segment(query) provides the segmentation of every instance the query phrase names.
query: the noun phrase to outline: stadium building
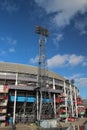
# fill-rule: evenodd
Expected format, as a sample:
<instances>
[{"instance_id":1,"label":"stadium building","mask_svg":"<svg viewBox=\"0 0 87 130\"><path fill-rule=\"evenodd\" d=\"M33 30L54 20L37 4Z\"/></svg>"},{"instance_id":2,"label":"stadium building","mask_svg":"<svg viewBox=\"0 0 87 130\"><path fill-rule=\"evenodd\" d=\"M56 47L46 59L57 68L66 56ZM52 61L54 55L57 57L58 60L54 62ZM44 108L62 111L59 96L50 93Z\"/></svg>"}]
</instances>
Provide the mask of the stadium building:
<instances>
[{"instance_id":1,"label":"stadium building","mask_svg":"<svg viewBox=\"0 0 87 130\"><path fill-rule=\"evenodd\" d=\"M49 71L48 72L49 80L47 88L42 88L42 90L41 90L43 94L42 96L42 100L41 99L41 97L39 97L40 93L37 95L38 90L37 86L38 72L38 68L33 66L30 66L22 64L10 63L1 62L0 65L0 124L8 122L10 123L12 120L13 124L14 122L18 123L33 122L37 120L38 119L39 111L41 112L40 115L40 119L47 119L58 118L62 121L66 121L74 119L72 118L75 117L80 117L84 115L84 108L82 100L79 94L79 92L78 88L74 85L73 80L71 81L67 80L63 77L53 72ZM42 105L42 107L40 108L39 109L39 105ZM42 104L40 102L41 100L42 102Z\"/></svg>"}]
</instances>

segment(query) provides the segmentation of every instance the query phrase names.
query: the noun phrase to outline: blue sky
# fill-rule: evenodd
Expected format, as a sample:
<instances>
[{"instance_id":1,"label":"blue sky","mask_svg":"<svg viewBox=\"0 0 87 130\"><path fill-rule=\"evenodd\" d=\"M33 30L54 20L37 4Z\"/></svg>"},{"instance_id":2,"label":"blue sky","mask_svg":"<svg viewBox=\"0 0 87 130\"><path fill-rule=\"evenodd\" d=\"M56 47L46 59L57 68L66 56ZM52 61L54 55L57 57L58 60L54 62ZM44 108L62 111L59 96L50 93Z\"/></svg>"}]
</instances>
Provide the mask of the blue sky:
<instances>
[{"instance_id":1,"label":"blue sky","mask_svg":"<svg viewBox=\"0 0 87 130\"><path fill-rule=\"evenodd\" d=\"M3 62L11 62L24 64L37 66L37 61L39 45L38 43L39 37L39 35L35 34L35 26L38 25L42 26L48 29L50 33L49 37L47 38L46 49L47 47L47 52L48 66L49 70L53 71L69 79L74 79L76 84L80 91L80 95L84 98L87 99L87 0L33 0L0 0L0 61Z\"/></svg>"}]
</instances>

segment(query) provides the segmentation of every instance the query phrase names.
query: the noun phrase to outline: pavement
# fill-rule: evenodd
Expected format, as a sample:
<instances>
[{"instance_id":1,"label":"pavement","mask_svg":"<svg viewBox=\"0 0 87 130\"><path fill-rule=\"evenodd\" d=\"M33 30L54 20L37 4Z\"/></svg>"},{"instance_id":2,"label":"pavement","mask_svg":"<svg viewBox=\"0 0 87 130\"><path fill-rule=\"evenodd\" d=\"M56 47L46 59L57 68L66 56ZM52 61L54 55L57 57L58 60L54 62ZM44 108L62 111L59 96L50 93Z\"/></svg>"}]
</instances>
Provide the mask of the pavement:
<instances>
[{"instance_id":1,"label":"pavement","mask_svg":"<svg viewBox=\"0 0 87 130\"><path fill-rule=\"evenodd\" d=\"M76 120L77 121L69 122L64 123L66 122L61 122L59 123L61 127L69 127L71 124L77 126L83 126L84 124L87 120L87 118L80 118Z\"/></svg>"},{"instance_id":2,"label":"pavement","mask_svg":"<svg viewBox=\"0 0 87 130\"><path fill-rule=\"evenodd\" d=\"M87 120L87 118L81 118L79 119L78 119L74 122L65 122L67 123L63 122L59 122L58 127L58 128L62 127L60 128L69 127L72 123L72 125L79 126L83 126L83 125ZM15 130L33 130L37 130L38 127L33 123L29 124L18 124L16 125L16 129ZM6 126L2 128L1 126L0 129L1 130L13 130L15 129L12 129L12 126L8 125L10 126Z\"/></svg>"}]
</instances>

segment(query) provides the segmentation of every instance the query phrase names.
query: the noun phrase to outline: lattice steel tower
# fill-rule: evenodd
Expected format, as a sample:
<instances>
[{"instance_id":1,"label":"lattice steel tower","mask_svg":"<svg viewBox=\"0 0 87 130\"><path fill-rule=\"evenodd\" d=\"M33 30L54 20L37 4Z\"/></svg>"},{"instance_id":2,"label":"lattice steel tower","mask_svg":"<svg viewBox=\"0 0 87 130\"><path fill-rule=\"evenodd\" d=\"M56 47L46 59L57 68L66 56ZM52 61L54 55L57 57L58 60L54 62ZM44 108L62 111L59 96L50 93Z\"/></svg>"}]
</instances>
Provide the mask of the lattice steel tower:
<instances>
[{"instance_id":1,"label":"lattice steel tower","mask_svg":"<svg viewBox=\"0 0 87 130\"><path fill-rule=\"evenodd\" d=\"M38 26L36 26L36 34L37 32L40 36L39 43L39 52L38 67L38 85L40 88L48 86L47 85L47 82L48 78L47 80L48 76L47 62L46 51L46 36L47 38L49 34L48 30L42 27Z\"/></svg>"},{"instance_id":2,"label":"lattice steel tower","mask_svg":"<svg viewBox=\"0 0 87 130\"><path fill-rule=\"evenodd\" d=\"M50 100L51 99L50 93L48 93L48 87L49 87L48 66L47 66L47 57L46 57L46 37L48 37L49 33L48 30L40 26L36 26L35 30L37 34L39 34L40 35L40 39L39 39L39 59L38 59L38 84L37 84L37 87L38 89L37 89L37 120L40 120L41 118L45 118L45 116L47 113L52 114L54 112L50 111L51 110L51 108L52 107L50 103L52 102ZM48 108L49 109L49 106L50 106L50 110L46 110ZM46 101L48 96L48 100L49 100L48 102ZM50 99L49 99L49 96L50 96ZM47 95L47 93L49 94ZM49 113L49 111L51 112ZM50 102L48 103L48 102Z\"/></svg>"}]
</instances>

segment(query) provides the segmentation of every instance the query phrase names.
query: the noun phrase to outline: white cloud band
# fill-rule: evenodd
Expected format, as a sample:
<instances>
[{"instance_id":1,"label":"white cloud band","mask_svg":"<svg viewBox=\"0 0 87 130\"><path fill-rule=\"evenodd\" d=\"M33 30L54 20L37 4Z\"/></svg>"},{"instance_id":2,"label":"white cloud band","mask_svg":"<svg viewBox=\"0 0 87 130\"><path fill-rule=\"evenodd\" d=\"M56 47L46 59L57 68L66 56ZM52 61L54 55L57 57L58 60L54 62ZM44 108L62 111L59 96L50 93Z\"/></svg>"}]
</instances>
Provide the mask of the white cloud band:
<instances>
[{"instance_id":1,"label":"white cloud band","mask_svg":"<svg viewBox=\"0 0 87 130\"><path fill-rule=\"evenodd\" d=\"M37 4L41 7L45 9L45 10L48 14L55 13L55 15L53 19L53 21L58 27L65 26L69 24L71 19L75 16L78 12L82 14L86 12L87 4L87 0L35 0Z\"/></svg>"},{"instance_id":2,"label":"white cloud band","mask_svg":"<svg viewBox=\"0 0 87 130\"><path fill-rule=\"evenodd\" d=\"M74 54L70 55L57 55L49 59L48 60L48 65L50 68L59 67L68 66L66 65L75 66L81 64L83 64L85 61L86 60L85 57L80 55L78 56Z\"/></svg>"},{"instance_id":3,"label":"white cloud band","mask_svg":"<svg viewBox=\"0 0 87 130\"><path fill-rule=\"evenodd\" d=\"M69 55L68 54L62 55L58 55L60 54L53 56L52 58L48 59L48 67L50 68L54 68L61 67L74 66L72 67L79 65L86 66L87 65L87 61L85 57L81 55L77 55L73 54ZM34 64L38 62L38 56L34 57L36 58L32 58L30 59L30 63Z\"/></svg>"}]
</instances>

